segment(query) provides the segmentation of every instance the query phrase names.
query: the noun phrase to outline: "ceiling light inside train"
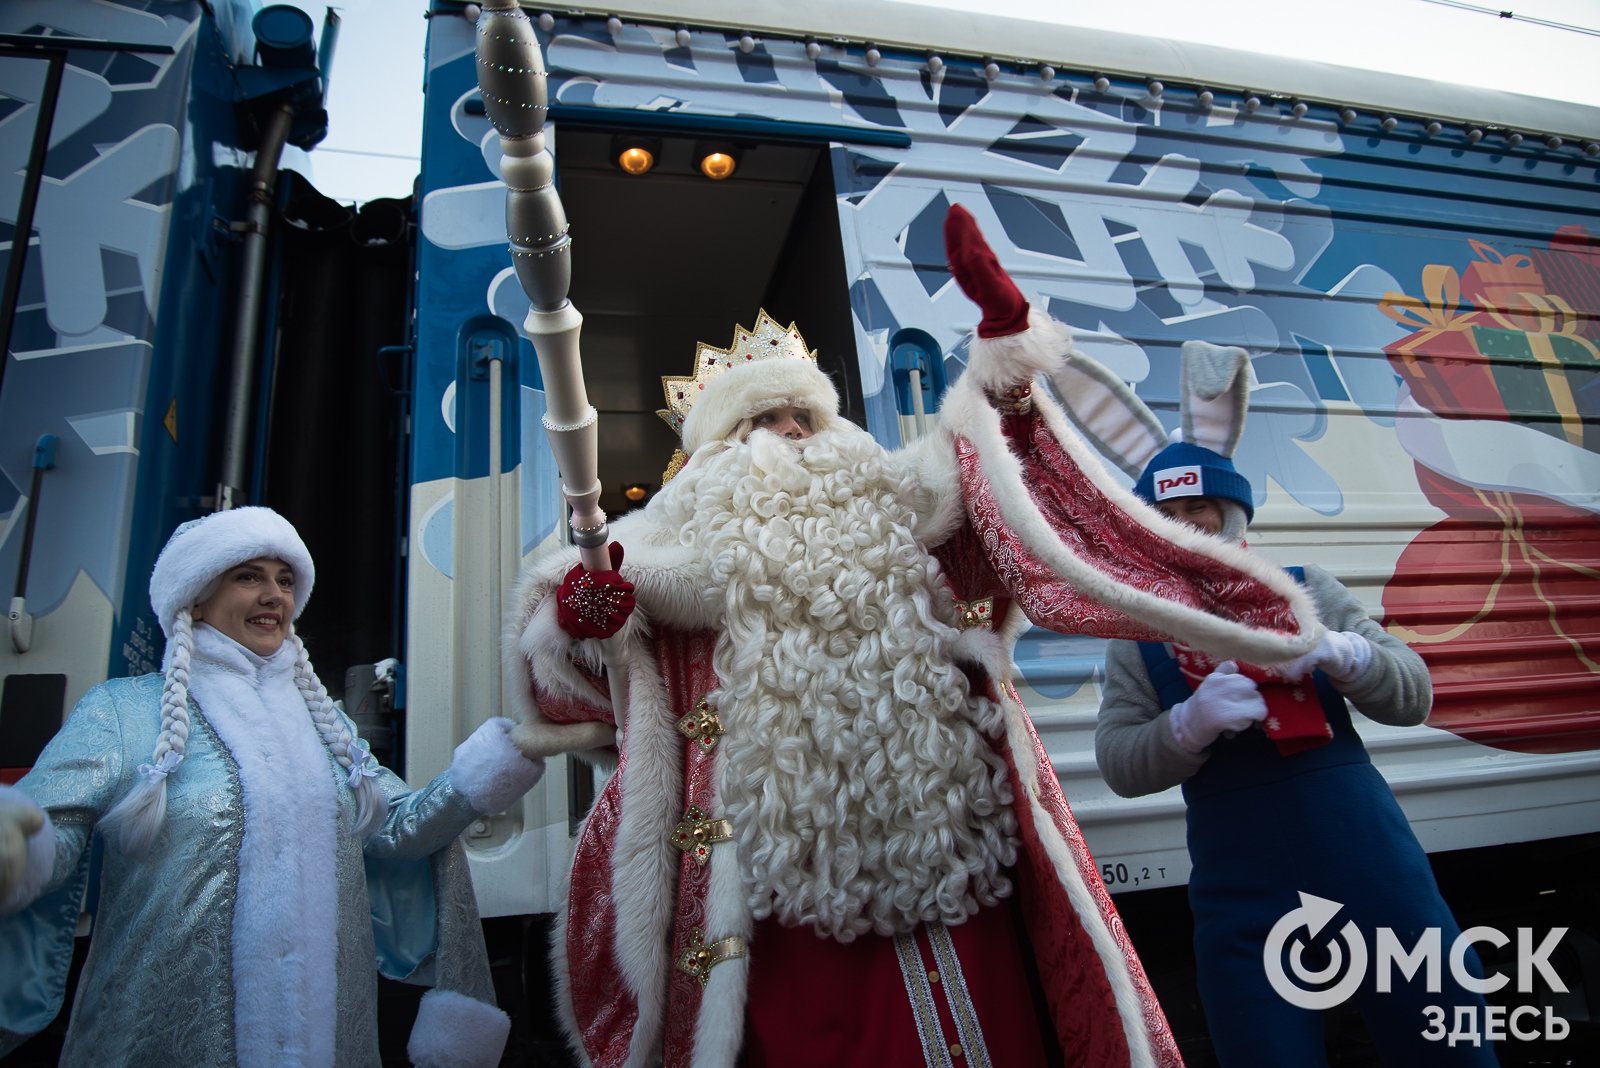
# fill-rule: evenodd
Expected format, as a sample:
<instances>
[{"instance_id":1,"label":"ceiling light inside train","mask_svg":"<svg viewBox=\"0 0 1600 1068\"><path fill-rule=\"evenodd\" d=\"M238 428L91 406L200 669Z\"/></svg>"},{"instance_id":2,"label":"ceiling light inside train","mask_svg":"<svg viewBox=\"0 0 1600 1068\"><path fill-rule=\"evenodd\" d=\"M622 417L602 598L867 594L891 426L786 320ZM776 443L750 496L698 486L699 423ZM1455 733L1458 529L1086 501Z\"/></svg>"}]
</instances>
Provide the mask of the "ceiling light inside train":
<instances>
[{"instance_id":1,"label":"ceiling light inside train","mask_svg":"<svg viewBox=\"0 0 1600 1068\"><path fill-rule=\"evenodd\" d=\"M618 155L618 165L627 172L634 175L641 175L649 171L656 164L653 154L643 147L634 146L625 149Z\"/></svg>"},{"instance_id":2,"label":"ceiling light inside train","mask_svg":"<svg viewBox=\"0 0 1600 1068\"><path fill-rule=\"evenodd\" d=\"M715 180L722 180L732 175L736 168L736 162L732 156L721 152L712 152L701 160L701 170L706 176Z\"/></svg>"},{"instance_id":3,"label":"ceiling light inside train","mask_svg":"<svg viewBox=\"0 0 1600 1068\"><path fill-rule=\"evenodd\" d=\"M611 148L612 157L616 165L628 174L636 176L645 174L654 168L660 157L661 145L658 139L633 135L613 137Z\"/></svg>"},{"instance_id":4,"label":"ceiling light inside train","mask_svg":"<svg viewBox=\"0 0 1600 1068\"><path fill-rule=\"evenodd\" d=\"M707 177L718 181L728 178L734 174L739 164L739 152L732 144L720 143L704 143L697 145L695 154L700 171Z\"/></svg>"}]
</instances>

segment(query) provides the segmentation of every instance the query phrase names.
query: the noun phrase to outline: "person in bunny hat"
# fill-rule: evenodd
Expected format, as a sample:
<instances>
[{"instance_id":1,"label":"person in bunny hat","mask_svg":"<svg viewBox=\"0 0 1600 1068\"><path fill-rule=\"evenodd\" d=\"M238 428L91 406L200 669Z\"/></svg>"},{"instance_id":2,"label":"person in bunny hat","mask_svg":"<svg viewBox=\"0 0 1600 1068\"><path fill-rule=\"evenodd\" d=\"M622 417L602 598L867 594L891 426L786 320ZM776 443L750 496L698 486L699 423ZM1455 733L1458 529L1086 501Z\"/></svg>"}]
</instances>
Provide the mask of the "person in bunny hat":
<instances>
[{"instance_id":1,"label":"person in bunny hat","mask_svg":"<svg viewBox=\"0 0 1600 1068\"><path fill-rule=\"evenodd\" d=\"M408 1050L418 1066L489 1068L499 1062L511 1023L495 1002L472 886L458 834L482 815L501 812L541 778L544 762L511 741L509 719L490 719L455 750L450 770L416 792L376 761L320 682L293 624L312 593L316 571L294 526L268 508L244 507L185 523L170 538L150 577L151 602L167 638L162 672L93 686L15 788L0 788L0 1054L53 1020L60 1005L96 833L105 847L97 916L60 1062L64 1065L342 1068L378 1065L376 971L433 987L423 998ZM593 744L595 731L545 729L544 741Z\"/></svg>"},{"instance_id":2,"label":"person in bunny hat","mask_svg":"<svg viewBox=\"0 0 1600 1068\"><path fill-rule=\"evenodd\" d=\"M1215 653L1284 659L1312 648L1319 628L1307 597L1268 563L1170 521L1108 479L1054 402L1033 385L1071 353L1066 330L1030 305L959 205L945 220L946 252L957 282L976 306L969 367L944 397L937 431L893 454L838 414L838 397L797 330L762 315L726 349L701 344L690 377L666 379L667 416L688 459L645 507L615 522L613 570L585 572L570 549L533 559L520 579L506 645L528 720L613 722L598 642L612 637L628 673L620 761L580 833L554 947L559 1009L575 1050L592 1065L680 1068L924 1065L1176 1066L1179 1053L1011 680L1010 643L1032 622L1070 633L1179 636Z\"/></svg>"},{"instance_id":3,"label":"person in bunny hat","mask_svg":"<svg viewBox=\"0 0 1600 1068\"><path fill-rule=\"evenodd\" d=\"M1321 1013L1292 1004L1276 991L1266 963L1269 933L1311 894L1342 917L1320 925L1324 940L1352 919L1367 940L1387 927L1408 952L1433 928L1446 948L1460 931L1434 881L1426 856L1351 723L1351 707L1378 723L1410 727L1425 721L1431 705L1431 682L1423 659L1369 617L1360 603L1329 572L1310 564L1286 569L1311 595L1326 630L1313 651L1284 663L1263 666L1206 653L1182 642L1110 640L1096 739L1098 768L1115 793L1134 798L1181 784L1186 804L1199 991L1218 1061L1226 1068L1326 1065ZM1052 383L1104 454L1137 478L1132 492L1173 519L1222 544L1242 545L1254 511L1252 487L1231 461L1243 434L1249 401L1249 359L1244 349L1191 341L1182 346L1179 440L1171 441L1141 400L1089 357L1076 354ZM1483 999L1449 977L1445 990L1416 970L1380 993L1373 975L1351 992L1387 1065L1495 1065L1492 1050L1427 1040L1428 1004L1483 1007Z\"/></svg>"}]
</instances>

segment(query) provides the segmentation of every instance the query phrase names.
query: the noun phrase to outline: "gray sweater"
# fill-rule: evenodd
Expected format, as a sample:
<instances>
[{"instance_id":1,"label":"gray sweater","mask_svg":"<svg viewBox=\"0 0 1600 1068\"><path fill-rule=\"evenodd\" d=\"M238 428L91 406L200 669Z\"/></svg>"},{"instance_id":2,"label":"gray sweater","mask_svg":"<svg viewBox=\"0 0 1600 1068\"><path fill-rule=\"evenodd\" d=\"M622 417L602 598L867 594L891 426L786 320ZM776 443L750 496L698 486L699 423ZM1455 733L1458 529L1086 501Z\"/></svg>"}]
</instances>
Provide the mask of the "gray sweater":
<instances>
[{"instance_id":1,"label":"gray sweater","mask_svg":"<svg viewBox=\"0 0 1600 1068\"><path fill-rule=\"evenodd\" d=\"M1116 793L1127 798L1158 792L1179 784L1194 775L1209 757L1209 750L1194 755L1181 748L1173 735L1168 712L1163 711L1136 642L1113 640L1108 643L1104 689L1096 733L1096 758L1102 776ZM1367 638L1374 649L1371 664L1359 680L1336 686L1353 707L1377 723L1411 727L1426 720L1432 705L1431 678L1421 657L1371 619L1346 588L1319 566L1305 565L1306 584L1325 627L1331 630L1356 632Z\"/></svg>"}]
</instances>

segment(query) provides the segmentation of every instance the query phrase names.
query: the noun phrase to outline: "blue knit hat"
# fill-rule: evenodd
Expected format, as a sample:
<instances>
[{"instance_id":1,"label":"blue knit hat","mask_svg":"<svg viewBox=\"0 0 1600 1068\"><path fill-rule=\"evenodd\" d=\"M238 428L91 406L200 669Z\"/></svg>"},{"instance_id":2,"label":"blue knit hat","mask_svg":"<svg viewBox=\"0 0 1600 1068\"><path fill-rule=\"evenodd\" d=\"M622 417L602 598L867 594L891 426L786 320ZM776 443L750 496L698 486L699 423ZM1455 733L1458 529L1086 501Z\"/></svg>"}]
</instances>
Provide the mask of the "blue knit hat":
<instances>
[{"instance_id":1,"label":"blue knit hat","mask_svg":"<svg viewBox=\"0 0 1600 1068\"><path fill-rule=\"evenodd\" d=\"M1231 460L1210 449L1178 441L1153 456L1132 491L1148 503L1182 497L1205 496L1233 501L1242 507L1248 521L1253 520L1252 486L1236 469Z\"/></svg>"}]
</instances>

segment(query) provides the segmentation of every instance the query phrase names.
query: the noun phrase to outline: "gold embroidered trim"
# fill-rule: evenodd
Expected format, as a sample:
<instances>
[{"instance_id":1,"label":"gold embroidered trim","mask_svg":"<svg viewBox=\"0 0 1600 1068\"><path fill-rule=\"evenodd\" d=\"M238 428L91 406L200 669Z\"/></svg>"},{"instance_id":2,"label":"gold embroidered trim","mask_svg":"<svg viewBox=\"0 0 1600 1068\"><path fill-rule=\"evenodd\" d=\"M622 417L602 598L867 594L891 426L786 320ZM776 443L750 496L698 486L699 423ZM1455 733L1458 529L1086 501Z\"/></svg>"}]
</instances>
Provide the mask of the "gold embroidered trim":
<instances>
[{"instance_id":1,"label":"gold embroidered trim","mask_svg":"<svg viewBox=\"0 0 1600 1068\"><path fill-rule=\"evenodd\" d=\"M710 971L716 965L725 961L744 957L747 951L746 942L742 937L734 936L722 939L708 945L704 944L704 931L697 927L692 930L688 948L678 958L676 966L679 970L697 978L703 989L707 984Z\"/></svg>"},{"instance_id":2,"label":"gold embroidered trim","mask_svg":"<svg viewBox=\"0 0 1600 1068\"><path fill-rule=\"evenodd\" d=\"M950 1048L946 1047L930 981L930 974L925 968L913 933L895 935L894 943L927 1068L954 1068Z\"/></svg>"},{"instance_id":3,"label":"gold embroidered trim","mask_svg":"<svg viewBox=\"0 0 1600 1068\"><path fill-rule=\"evenodd\" d=\"M731 822L724 818L710 819L699 806L691 805L686 810L682 820L668 836L670 842L681 850L689 854L702 866L710 859L712 845L733 840Z\"/></svg>"},{"instance_id":4,"label":"gold embroidered trim","mask_svg":"<svg viewBox=\"0 0 1600 1068\"><path fill-rule=\"evenodd\" d=\"M951 1015L956 1027L959 1044L950 1048L955 1056L964 1056L972 1068L991 1068L991 1061L954 944L947 927L940 922L925 926L938 965Z\"/></svg>"},{"instance_id":5,"label":"gold embroidered trim","mask_svg":"<svg viewBox=\"0 0 1600 1068\"><path fill-rule=\"evenodd\" d=\"M994 630L994 600L993 595L971 601L956 600L955 604L959 617L960 629L964 631L978 627Z\"/></svg>"},{"instance_id":6,"label":"gold embroidered trim","mask_svg":"<svg viewBox=\"0 0 1600 1068\"><path fill-rule=\"evenodd\" d=\"M725 733L717 713L709 704L706 698L702 696L697 703L694 711L683 717L676 723L677 730L706 751L714 750L720 736Z\"/></svg>"}]
</instances>

